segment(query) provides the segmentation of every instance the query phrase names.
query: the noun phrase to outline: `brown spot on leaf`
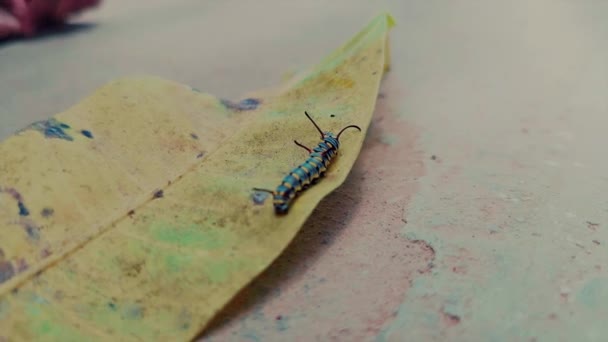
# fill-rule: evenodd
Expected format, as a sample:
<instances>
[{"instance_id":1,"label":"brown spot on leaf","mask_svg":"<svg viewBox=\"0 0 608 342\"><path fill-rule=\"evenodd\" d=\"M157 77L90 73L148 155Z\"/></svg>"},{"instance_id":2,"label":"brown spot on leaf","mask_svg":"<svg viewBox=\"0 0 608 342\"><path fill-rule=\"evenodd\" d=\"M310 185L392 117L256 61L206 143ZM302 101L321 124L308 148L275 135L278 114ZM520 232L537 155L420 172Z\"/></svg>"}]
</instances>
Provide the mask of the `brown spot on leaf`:
<instances>
[{"instance_id":1,"label":"brown spot on leaf","mask_svg":"<svg viewBox=\"0 0 608 342\"><path fill-rule=\"evenodd\" d=\"M5 282L12 278L15 274L15 271L12 264L8 261L3 261L1 262L0 263L0 284Z\"/></svg>"},{"instance_id":2,"label":"brown spot on leaf","mask_svg":"<svg viewBox=\"0 0 608 342\"><path fill-rule=\"evenodd\" d=\"M29 266L24 258L21 258L17 260L17 272L19 273L23 272L29 268Z\"/></svg>"},{"instance_id":3,"label":"brown spot on leaf","mask_svg":"<svg viewBox=\"0 0 608 342\"><path fill-rule=\"evenodd\" d=\"M123 274L130 277L137 277L141 272L145 264L145 260L141 260L141 261L129 263L123 263L121 266Z\"/></svg>"},{"instance_id":4,"label":"brown spot on leaf","mask_svg":"<svg viewBox=\"0 0 608 342\"><path fill-rule=\"evenodd\" d=\"M22 202L23 201L23 197L21 195L16 189L12 188L3 188L5 189L0 188L0 191L8 193L14 200L18 202Z\"/></svg>"},{"instance_id":5,"label":"brown spot on leaf","mask_svg":"<svg viewBox=\"0 0 608 342\"><path fill-rule=\"evenodd\" d=\"M54 209L52 208L46 207L41 211L41 215L45 218L47 218L53 215L54 213Z\"/></svg>"},{"instance_id":6,"label":"brown spot on leaf","mask_svg":"<svg viewBox=\"0 0 608 342\"><path fill-rule=\"evenodd\" d=\"M163 190L157 190L154 194L153 196L155 199L164 197L164 193Z\"/></svg>"},{"instance_id":7,"label":"brown spot on leaf","mask_svg":"<svg viewBox=\"0 0 608 342\"><path fill-rule=\"evenodd\" d=\"M31 220L23 220L21 223L29 239L36 240L36 241L40 239L40 231L39 227L34 224Z\"/></svg>"},{"instance_id":8,"label":"brown spot on leaf","mask_svg":"<svg viewBox=\"0 0 608 342\"><path fill-rule=\"evenodd\" d=\"M40 253L40 257L43 259L48 257L53 253L47 248L43 248L45 249L42 249Z\"/></svg>"}]
</instances>

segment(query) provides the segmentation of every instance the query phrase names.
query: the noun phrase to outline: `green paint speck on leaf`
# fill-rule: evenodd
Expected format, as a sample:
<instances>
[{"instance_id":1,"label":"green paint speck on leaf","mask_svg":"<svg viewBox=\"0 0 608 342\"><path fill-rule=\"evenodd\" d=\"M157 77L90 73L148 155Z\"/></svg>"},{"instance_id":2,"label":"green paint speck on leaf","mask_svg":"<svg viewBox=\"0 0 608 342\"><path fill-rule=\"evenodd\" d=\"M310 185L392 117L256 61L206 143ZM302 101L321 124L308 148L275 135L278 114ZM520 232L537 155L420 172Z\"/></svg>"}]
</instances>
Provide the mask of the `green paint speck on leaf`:
<instances>
[{"instance_id":1,"label":"green paint speck on leaf","mask_svg":"<svg viewBox=\"0 0 608 342\"><path fill-rule=\"evenodd\" d=\"M52 326L50 322L49 321L45 321L41 323L41 324L38 331L41 334L47 334L51 332L52 330Z\"/></svg>"},{"instance_id":2,"label":"green paint speck on leaf","mask_svg":"<svg viewBox=\"0 0 608 342\"><path fill-rule=\"evenodd\" d=\"M204 268L205 273L212 282L225 282L234 270L235 266L232 262L228 261L221 261L217 262L209 263Z\"/></svg>"},{"instance_id":3,"label":"green paint speck on leaf","mask_svg":"<svg viewBox=\"0 0 608 342\"><path fill-rule=\"evenodd\" d=\"M209 262L201 266L203 272L211 282L222 283L228 281L231 275L239 272L241 268L251 268L258 263L256 260L250 259L221 259Z\"/></svg>"},{"instance_id":4,"label":"green paint speck on leaf","mask_svg":"<svg viewBox=\"0 0 608 342\"><path fill-rule=\"evenodd\" d=\"M10 305L8 301L4 299L0 300L0 319L1 319L9 313Z\"/></svg>"},{"instance_id":5,"label":"green paint speck on leaf","mask_svg":"<svg viewBox=\"0 0 608 342\"><path fill-rule=\"evenodd\" d=\"M185 255L169 255L165 257L165 261L167 269L172 272L178 272L189 265L190 265L191 261L191 256Z\"/></svg>"},{"instance_id":6,"label":"green paint speck on leaf","mask_svg":"<svg viewBox=\"0 0 608 342\"><path fill-rule=\"evenodd\" d=\"M32 318L40 316L42 312L39 304L28 304L25 309L25 311L30 318Z\"/></svg>"},{"instance_id":7,"label":"green paint speck on leaf","mask_svg":"<svg viewBox=\"0 0 608 342\"><path fill-rule=\"evenodd\" d=\"M210 250L224 247L229 240L227 235L221 233L223 232L205 230L195 225L189 226L161 226L159 225L152 228L153 234L156 239L165 243L173 244L185 247L196 247Z\"/></svg>"}]
</instances>

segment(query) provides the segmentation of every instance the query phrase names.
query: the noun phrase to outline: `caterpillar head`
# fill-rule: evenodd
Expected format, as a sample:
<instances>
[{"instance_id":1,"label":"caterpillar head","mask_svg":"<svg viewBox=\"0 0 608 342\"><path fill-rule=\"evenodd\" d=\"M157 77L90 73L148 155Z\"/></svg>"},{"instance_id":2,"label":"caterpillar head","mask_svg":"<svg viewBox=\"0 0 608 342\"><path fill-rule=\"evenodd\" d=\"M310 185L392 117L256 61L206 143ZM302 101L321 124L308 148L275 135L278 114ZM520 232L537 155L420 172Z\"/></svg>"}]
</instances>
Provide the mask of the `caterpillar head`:
<instances>
[{"instance_id":1,"label":"caterpillar head","mask_svg":"<svg viewBox=\"0 0 608 342\"><path fill-rule=\"evenodd\" d=\"M285 203L275 204L274 207L275 209L275 213L278 215L283 215L287 213L289 209L289 207L288 203L284 202Z\"/></svg>"}]
</instances>

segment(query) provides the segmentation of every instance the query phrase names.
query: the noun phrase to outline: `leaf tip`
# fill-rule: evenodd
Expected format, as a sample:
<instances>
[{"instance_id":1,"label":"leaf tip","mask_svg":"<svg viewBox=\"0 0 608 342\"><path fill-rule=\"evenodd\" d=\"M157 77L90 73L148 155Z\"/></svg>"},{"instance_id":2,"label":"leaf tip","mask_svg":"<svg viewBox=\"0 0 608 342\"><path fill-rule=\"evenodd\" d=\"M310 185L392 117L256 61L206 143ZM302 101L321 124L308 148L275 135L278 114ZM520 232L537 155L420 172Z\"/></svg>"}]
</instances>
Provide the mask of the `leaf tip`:
<instances>
[{"instance_id":1,"label":"leaf tip","mask_svg":"<svg viewBox=\"0 0 608 342\"><path fill-rule=\"evenodd\" d=\"M390 12L386 11L378 15L378 17L384 17L384 18L386 22L388 30L396 25L396 21L393 15L390 14Z\"/></svg>"}]
</instances>

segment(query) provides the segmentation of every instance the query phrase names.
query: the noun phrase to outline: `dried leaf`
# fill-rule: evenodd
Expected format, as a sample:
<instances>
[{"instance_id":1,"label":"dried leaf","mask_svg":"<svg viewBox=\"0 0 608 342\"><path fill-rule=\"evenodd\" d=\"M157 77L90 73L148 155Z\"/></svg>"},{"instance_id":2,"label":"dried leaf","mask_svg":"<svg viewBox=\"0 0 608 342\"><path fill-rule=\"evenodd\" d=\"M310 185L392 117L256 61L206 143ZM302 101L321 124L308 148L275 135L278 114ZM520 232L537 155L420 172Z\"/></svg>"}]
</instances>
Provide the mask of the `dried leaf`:
<instances>
[{"instance_id":1,"label":"dried leaf","mask_svg":"<svg viewBox=\"0 0 608 342\"><path fill-rule=\"evenodd\" d=\"M288 244L321 199L343 183L361 148L365 133L350 131L342 136L340 153L328 170L327 176L300 196L286 216L275 216L271 200L250 191L254 187L274 188L285 174L307 157L305 151L291 143L295 139L312 146L318 143L318 133L302 113L307 109L323 129L335 132L347 124L358 124L365 132L370 122L382 74L388 66L388 32L393 23L388 14L376 17L362 32L310 70L296 74L277 89L261 91L239 102L220 100L179 84L155 78L122 79L107 85L66 112L34 124L0 144L0 339L77 341L90 340L181 340L193 338L238 291L268 266Z\"/></svg>"}]
</instances>

